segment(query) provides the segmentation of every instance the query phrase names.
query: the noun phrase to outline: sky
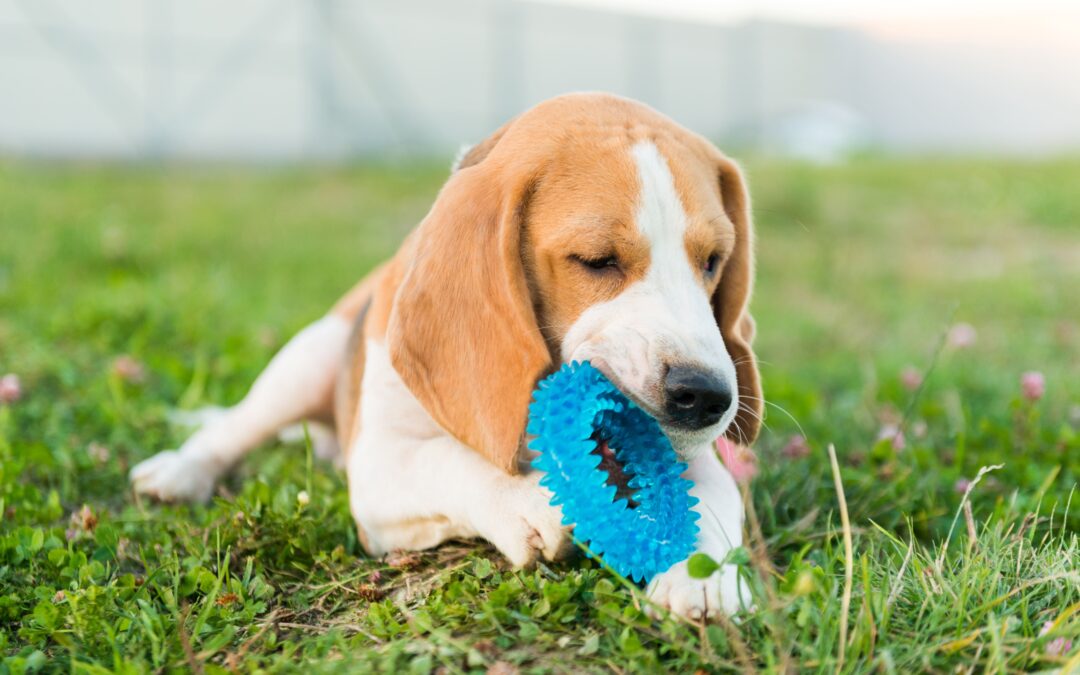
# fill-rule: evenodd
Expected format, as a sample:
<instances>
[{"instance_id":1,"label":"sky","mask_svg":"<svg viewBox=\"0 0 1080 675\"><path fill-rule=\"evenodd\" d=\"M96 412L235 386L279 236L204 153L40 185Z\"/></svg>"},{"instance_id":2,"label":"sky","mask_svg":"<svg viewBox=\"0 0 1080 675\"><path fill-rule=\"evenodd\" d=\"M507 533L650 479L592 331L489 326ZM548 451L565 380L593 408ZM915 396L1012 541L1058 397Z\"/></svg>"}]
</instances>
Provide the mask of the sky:
<instances>
[{"instance_id":1,"label":"sky","mask_svg":"<svg viewBox=\"0 0 1080 675\"><path fill-rule=\"evenodd\" d=\"M1065 49L1080 50L1080 0L907 0L900 2L893 0L547 0L556 3L612 9L673 18L730 23L753 18L763 18L804 23L854 26L884 37L989 43L1004 41L1013 43L1052 44Z\"/></svg>"}]
</instances>

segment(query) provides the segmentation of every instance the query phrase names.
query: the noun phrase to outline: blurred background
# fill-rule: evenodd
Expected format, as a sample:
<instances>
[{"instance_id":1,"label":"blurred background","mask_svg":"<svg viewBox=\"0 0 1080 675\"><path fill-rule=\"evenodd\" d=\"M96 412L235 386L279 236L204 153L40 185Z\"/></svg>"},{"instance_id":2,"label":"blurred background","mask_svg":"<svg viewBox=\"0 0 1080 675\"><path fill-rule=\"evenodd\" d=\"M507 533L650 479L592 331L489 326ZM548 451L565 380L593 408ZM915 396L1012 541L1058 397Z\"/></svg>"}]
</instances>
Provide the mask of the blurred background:
<instances>
[{"instance_id":1,"label":"blurred background","mask_svg":"<svg viewBox=\"0 0 1080 675\"><path fill-rule=\"evenodd\" d=\"M378 155L449 155L462 143L478 140L516 113L550 96L574 90L608 90L644 101L723 144L827 162L863 150L1031 155L1061 154L1080 147L1080 5L1069 0L912 2L842 0L808 3L791 0L564 0L560 2L489 0L244 0L225 3L206 0L0 0L0 152L25 156L306 161Z\"/></svg>"}]
</instances>

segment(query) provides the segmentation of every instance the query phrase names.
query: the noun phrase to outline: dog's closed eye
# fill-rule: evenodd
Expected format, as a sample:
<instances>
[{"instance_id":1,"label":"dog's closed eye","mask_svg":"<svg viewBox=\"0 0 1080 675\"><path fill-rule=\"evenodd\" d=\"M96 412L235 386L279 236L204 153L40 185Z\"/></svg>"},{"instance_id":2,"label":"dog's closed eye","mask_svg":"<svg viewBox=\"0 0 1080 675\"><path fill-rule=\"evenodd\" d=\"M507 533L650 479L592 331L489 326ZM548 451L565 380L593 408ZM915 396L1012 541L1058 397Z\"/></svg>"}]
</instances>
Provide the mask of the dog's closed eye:
<instances>
[{"instance_id":1,"label":"dog's closed eye","mask_svg":"<svg viewBox=\"0 0 1080 675\"><path fill-rule=\"evenodd\" d=\"M614 255L608 255L592 258L575 254L571 256L572 260L593 272L605 273L621 271L618 258Z\"/></svg>"}]
</instances>

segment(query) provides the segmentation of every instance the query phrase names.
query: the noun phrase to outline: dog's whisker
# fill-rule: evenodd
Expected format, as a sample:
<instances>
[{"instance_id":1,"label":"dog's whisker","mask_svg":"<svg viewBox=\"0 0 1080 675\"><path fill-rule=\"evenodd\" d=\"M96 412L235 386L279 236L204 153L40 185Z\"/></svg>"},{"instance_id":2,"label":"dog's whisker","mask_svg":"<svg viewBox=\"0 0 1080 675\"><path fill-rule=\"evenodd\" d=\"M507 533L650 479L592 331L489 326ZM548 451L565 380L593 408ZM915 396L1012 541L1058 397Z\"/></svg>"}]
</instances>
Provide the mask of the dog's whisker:
<instances>
[{"instance_id":1,"label":"dog's whisker","mask_svg":"<svg viewBox=\"0 0 1080 675\"><path fill-rule=\"evenodd\" d=\"M801 424L796 417L783 407L762 397L755 397L753 396L740 394L740 398L744 399L757 400L761 401L764 405L773 407L788 417L795 425L798 429L800 434L805 438L806 434ZM761 421L764 425L764 420Z\"/></svg>"},{"instance_id":2,"label":"dog's whisker","mask_svg":"<svg viewBox=\"0 0 1080 675\"><path fill-rule=\"evenodd\" d=\"M767 429L771 429L762 416L754 410L748 407L744 407L741 402L739 405L739 410L747 413L755 418L763 427Z\"/></svg>"}]
</instances>

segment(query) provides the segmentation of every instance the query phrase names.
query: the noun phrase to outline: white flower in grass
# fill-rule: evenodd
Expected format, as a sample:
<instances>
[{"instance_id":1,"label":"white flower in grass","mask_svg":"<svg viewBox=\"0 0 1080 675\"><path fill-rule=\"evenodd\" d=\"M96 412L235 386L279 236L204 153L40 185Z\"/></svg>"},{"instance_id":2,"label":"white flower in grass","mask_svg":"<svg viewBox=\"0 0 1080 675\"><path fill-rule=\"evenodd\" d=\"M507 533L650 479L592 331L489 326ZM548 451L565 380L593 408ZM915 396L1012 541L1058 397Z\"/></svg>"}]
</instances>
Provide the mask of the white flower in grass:
<instances>
[{"instance_id":1,"label":"white flower in grass","mask_svg":"<svg viewBox=\"0 0 1080 675\"><path fill-rule=\"evenodd\" d=\"M892 424L886 424L881 427L877 437L877 441L888 441L894 451L902 451L906 446L906 442L905 437L898 425Z\"/></svg>"},{"instance_id":2,"label":"white flower in grass","mask_svg":"<svg viewBox=\"0 0 1080 675\"><path fill-rule=\"evenodd\" d=\"M113 373L122 380L126 382L135 384L144 382L146 379L146 369L144 364L132 356L124 354L117 357L113 360L112 367Z\"/></svg>"},{"instance_id":3,"label":"white flower in grass","mask_svg":"<svg viewBox=\"0 0 1080 675\"><path fill-rule=\"evenodd\" d=\"M1073 644L1072 640L1064 637L1058 637L1048 643L1045 647L1045 654L1052 656L1061 656L1067 654L1072 650ZM1047 635L1053 627L1053 622L1046 621L1039 632L1040 637Z\"/></svg>"},{"instance_id":4,"label":"white flower in grass","mask_svg":"<svg viewBox=\"0 0 1080 675\"><path fill-rule=\"evenodd\" d=\"M87 453L93 460L99 464L103 464L109 461L111 454L110 450L102 444L93 440L87 447Z\"/></svg>"},{"instance_id":5,"label":"white flower in grass","mask_svg":"<svg viewBox=\"0 0 1080 675\"><path fill-rule=\"evenodd\" d=\"M915 391L920 387L923 381L922 373L915 367L910 365L903 368L900 374L900 379L903 387L909 391Z\"/></svg>"},{"instance_id":6,"label":"white flower in grass","mask_svg":"<svg viewBox=\"0 0 1080 675\"><path fill-rule=\"evenodd\" d=\"M1046 384L1044 375L1040 372L1036 371L1029 371L1022 374L1021 379L1021 388L1023 397L1028 400L1033 402L1041 399L1045 393Z\"/></svg>"},{"instance_id":7,"label":"white flower in grass","mask_svg":"<svg viewBox=\"0 0 1080 675\"><path fill-rule=\"evenodd\" d=\"M0 380L0 403L13 403L19 400L22 396L22 390L20 378L14 374L5 374Z\"/></svg>"},{"instance_id":8,"label":"white flower in grass","mask_svg":"<svg viewBox=\"0 0 1080 675\"><path fill-rule=\"evenodd\" d=\"M977 331L970 323L957 323L950 328L947 337L947 342L949 346L959 349L969 348L975 344L977 337Z\"/></svg>"}]
</instances>

